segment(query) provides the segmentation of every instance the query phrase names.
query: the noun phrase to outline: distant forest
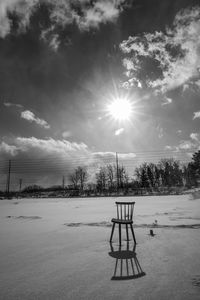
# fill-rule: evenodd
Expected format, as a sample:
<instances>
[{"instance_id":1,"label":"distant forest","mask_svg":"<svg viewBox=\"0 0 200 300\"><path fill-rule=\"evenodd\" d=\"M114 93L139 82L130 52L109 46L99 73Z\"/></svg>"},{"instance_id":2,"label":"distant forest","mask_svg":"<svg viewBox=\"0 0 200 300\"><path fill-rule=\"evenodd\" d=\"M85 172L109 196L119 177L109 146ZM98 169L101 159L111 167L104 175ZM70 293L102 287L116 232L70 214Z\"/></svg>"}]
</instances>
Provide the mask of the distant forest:
<instances>
[{"instance_id":1,"label":"distant forest","mask_svg":"<svg viewBox=\"0 0 200 300\"><path fill-rule=\"evenodd\" d=\"M185 190L198 187L200 183L200 150L193 154L191 161L186 165L182 165L180 161L175 160L172 158L162 159L157 163L143 163L138 167L135 170L132 178L130 178L124 166L123 165L109 164L100 168L95 175L95 182L88 182L89 175L86 167L82 166L75 168L68 178L70 183L66 186L64 185L53 186L46 188L36 185L29 185L19 192L10 192L10 196L15 196L20 194L21 197L35 196L36 197L62 197L85 196L96 196L121 195L168 194L176 194L183 193ZM1 192L1 196L5 196L6 192Z\"/></svg>"}]
</instances>

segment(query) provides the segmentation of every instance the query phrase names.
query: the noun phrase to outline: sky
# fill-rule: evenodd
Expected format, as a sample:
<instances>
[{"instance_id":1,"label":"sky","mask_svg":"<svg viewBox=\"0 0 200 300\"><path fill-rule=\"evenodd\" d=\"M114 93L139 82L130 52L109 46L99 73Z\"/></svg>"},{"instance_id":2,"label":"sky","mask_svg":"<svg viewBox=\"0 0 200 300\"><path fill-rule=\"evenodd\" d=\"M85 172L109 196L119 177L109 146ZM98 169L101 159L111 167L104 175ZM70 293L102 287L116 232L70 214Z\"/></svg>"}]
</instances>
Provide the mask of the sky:
<instances>
[{"instance_id":1,"label":"sky","mask_svg":"<svg viewBox=\"0 0 200 300\"><path fill-rule=\"evenodd\" d=\"M14 182L29 175L29 183L34 181L30 174L39 180L48 183L51 176L53 182L61 180L62 176L69 174L76 166L82 164L95 170L102 162L107 163L115 162L115 152L119 153L119 158L134 166L143 160L149 160L164 156L167 151L175 156L184 152L183 161L189 159L192 153L200 149L200 104L199 100L200 86L200 5L199 0L93 0L0 0L0 169L3 174L1 184L5 184L8 159L12 161L12 177ZM108 110L109 105L118 98L127 99L131 106L131 113L127 119L116 119Z\"/></svg>"}]
</instances>

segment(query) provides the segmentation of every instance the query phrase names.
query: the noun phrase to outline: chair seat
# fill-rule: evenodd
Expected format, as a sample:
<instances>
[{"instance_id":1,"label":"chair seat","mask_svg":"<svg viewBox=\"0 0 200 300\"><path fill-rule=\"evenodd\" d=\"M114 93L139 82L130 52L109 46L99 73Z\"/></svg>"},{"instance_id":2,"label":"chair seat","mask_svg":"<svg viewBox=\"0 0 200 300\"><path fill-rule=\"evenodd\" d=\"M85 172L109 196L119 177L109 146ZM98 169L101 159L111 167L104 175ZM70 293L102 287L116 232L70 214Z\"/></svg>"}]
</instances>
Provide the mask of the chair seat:
<instances>
[{"instance_id":1,"label":"chair seat","mask_svg":"<svg viewBox=\"0 0 200 300\"><path fill-rule=\"evenodd\" d=\"M132 224L133 222L133 220L122 219L118 219L114 218L111 220L111 222L121 224Z\"/></svg>"}]
</instances>

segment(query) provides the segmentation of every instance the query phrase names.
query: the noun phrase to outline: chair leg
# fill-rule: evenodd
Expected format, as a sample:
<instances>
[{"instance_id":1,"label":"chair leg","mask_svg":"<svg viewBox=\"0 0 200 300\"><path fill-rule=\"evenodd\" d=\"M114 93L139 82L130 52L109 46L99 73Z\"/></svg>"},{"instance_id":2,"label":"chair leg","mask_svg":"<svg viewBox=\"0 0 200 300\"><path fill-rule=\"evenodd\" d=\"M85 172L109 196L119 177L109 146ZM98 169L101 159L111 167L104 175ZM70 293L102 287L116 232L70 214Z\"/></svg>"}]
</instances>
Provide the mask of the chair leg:
<instances>
[{"instance_id":1,"label":"chair leg","mask_svg":"<svg viewBox=\"0 0 200 300\"><path fill-rule=\"evenodd\" d=\"M110 239L110 242L112 242L113 232L114 234L115 223L113 223L112 228Z\"/></svg>"},{"instance_id":2,"label":"chair leg","mask_svg":"<svg viewBox=\"0 0 200 300\"><path fill-rule=\"evenodd\" d=\"M121 246L121 224L119 224L119 243Z\"/></svg>"},{"instance_id":3,"label":"chair leg","mask_svg":"<svg viewBox=\"0 0 200 300\"><path fill-rule=\"evenodd\" d=\"M126 224L126 229L127 241L129 241L128 226L128 224Z\"/></svg>"},{"instance_id":4,"label":"chair leg","mask_svg":"<svg viewBox=\"0 0 200 300\"><path fill-rule=\"evenodd\" d=\"M134 225L130 224L133 237L134 241L135 245L136 243L135 234L134 233L133 226Z\"/></svg>"}]
</instances>

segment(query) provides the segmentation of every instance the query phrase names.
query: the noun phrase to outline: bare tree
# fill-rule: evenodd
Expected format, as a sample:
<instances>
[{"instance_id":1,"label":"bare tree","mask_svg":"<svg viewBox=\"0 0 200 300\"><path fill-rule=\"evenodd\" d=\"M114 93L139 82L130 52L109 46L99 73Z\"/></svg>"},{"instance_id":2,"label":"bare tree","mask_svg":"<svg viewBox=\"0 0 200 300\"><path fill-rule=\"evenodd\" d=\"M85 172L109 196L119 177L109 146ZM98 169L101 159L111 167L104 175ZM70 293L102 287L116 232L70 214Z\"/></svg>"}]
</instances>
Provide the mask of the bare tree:
<instances>
[{"instance_id":1,"label":"bare tree","mask_svg":"<svg viewBox=\"0 0 200 300\"><path fill-rule=\"evenodd\" d=\"M97 189L101 192L105 191L106 187L106 169L103 167L102 166L97 174L96 172L96 177Z\"/></svg>"},{"instance_id":2,"label":"bare tree","mask_svg":"<svg viewBox=\"0 0 200 300\"><path fill-rule=\"evenodd\" d=\"M80 165L77 169L78 175L79 177L80 187L82 191L84 188L84 186L88 178L88 175L86 167L82 167Z\"/></svg>"},{"instance_id":3,"label":"bare tree","mask_svg":"<svg viewBox=\"0 0 200 300\"><path fill-rule=\"evenodd\" d=\"M80 166L75 169L74 173L71 174L69 178L73 185L75 189L80 188L82 191L84 188L84 186L88 178L88 175L86 167L82 167Z\"/></svg>"},{"instance_id":4,"label":"bare tree","mask_svg":"<svg viewBox=\"0 0 200 300\"><path fill-rule=\"evenodd\" d=\"M74 189L78 189L79 179L79 175L77 169L76 169L74 173L70 175L70 177L69 178L73 185Z\"/></svg>"},{"instance_id":5,"label":"bare tree","mask_svg":"<svg viewBox=\"0 0 200 300\"><path fill-rule=\"evenodd\" d=\"M110 164L106 166L108 185L111 190L114 186L114 179L115 175L114 173L115 169L114 169L113 165Z\"/></svg>"},{"instance_id":6,"label":"bare tree","mask_svg":"<svg viewBox=\"0 0 200 300\"><path fill-rule=\"evenodd\" d=\"M128 176L124 167L125 166L119 166L118 169L118 179L119 187L122 188L123 188L125 183L126 177L127 176Z\"/></svg>"}]
</instances>

